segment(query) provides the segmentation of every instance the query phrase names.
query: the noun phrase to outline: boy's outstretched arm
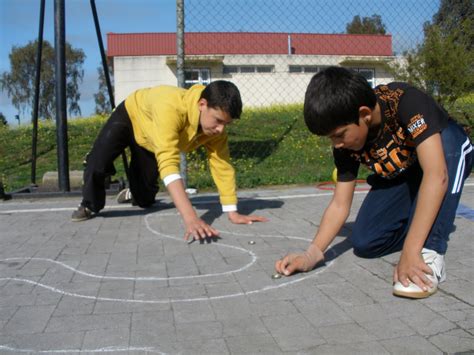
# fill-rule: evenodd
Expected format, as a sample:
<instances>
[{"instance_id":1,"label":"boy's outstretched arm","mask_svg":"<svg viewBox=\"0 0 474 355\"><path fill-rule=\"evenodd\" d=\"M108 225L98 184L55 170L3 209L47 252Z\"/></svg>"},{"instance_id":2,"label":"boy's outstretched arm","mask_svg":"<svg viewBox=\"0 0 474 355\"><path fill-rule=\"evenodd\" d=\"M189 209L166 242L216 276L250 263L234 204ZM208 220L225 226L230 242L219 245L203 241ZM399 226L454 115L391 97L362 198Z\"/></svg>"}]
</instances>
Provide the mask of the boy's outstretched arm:
<instances>
[{"instance_id":1,"label":"boy's outstretched arm","mask_svg":"<svg viewBox=\"0 0 474 355\"><path fill-rule=\"evenodd\" d=\"M251 224L254 222L266 222L269 220L265 217L253 215L243 215L239 213L236 211L230 211L232 212L228 212L228 217L231 222L235 224Z\"/></svg>"},{"instance_id":2,"label":"boy's outstretched arm","mask_svg":"<svg viewBox=\"0 0 474 355\"><path fill-rule=\"evenodd\" d=\"M355 180L348 182L338 182L332 199L325 211L321 220L320 226L311 244L305 252L300 254L290 253L275 263L275 268L278 273L288 276L295 272L306 272L312 270L316 264L324 260L324 252L335 238L337 234L344 224L349 215L355 188Z\"/></svg>"},{"instance_id":3,"label":"boy's outstretched arm","mask_svg":"<svg viewBox=\"0 0 474 355\"><path fill-rule=\"evenodd\" d=\"M394 282L400 281L406 288L409 284L410 280L422 289L426 289L426 285L431 286L431 281L425 276L432 273L431 269L425 264L421 254L422 249L438 213L448 185L448 176L440 133L438 133L424 140L417 148L418 160L423 171L423 175L417 198L417 202L415 212L405 240L399 262L394 271Z\"/></svg>"},{"instance_id":4,"label":"boy's outstretched arm","mask_svg":"<svg viewBox=\"0 0 474 355\"><path fill-rule=\"evenodd\" d=\"M184 239L187 240L191 237L195 239L204 239L207 237L219 236L219 232L210 226L204 221L198 217L185 191L182 179L177 179L166 186L176 207L180 213L184 221L186 230L185 232Z\"/></svg>"}]
</instances>

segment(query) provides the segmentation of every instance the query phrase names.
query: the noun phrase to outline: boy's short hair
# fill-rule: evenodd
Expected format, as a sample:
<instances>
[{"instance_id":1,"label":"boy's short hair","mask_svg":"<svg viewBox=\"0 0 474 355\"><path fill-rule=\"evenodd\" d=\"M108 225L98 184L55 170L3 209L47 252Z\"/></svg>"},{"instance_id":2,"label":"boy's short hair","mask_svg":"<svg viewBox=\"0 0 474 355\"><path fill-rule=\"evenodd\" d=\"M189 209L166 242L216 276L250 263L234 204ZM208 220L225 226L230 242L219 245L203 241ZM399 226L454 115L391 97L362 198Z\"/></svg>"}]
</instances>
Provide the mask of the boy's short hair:
<instances>
[{"instance_id":1,"label":"boy's short hair","mask_svg":"<svg viewBox=\"0 0 474 355\"><path fill-rule=\"evenodd\" d=\"M236 85L228 81L220 80L216 80L207 85L201 94L200 99L204 98L207 102L207 106L215 109L218 108L229 114L232 119L239 119L242 112L242 102L239 90Z\"/></svg>"},{"instance_id":2,"label":"boy's short hair","mask_svg":"<svg viewBox=\"0 0 474 355\"><path fill-rule=\"evenodd\" d=\"M354 123L359 125L359 108L363 105L373 109L376 104L376 97L373 90L365 78L357 73L341 67L329 67L313 76L306 90L304 106L304 117L306 125L311 132L318 135L327 135L335 129L342 126Z\"/></svg>"}]
</instances>

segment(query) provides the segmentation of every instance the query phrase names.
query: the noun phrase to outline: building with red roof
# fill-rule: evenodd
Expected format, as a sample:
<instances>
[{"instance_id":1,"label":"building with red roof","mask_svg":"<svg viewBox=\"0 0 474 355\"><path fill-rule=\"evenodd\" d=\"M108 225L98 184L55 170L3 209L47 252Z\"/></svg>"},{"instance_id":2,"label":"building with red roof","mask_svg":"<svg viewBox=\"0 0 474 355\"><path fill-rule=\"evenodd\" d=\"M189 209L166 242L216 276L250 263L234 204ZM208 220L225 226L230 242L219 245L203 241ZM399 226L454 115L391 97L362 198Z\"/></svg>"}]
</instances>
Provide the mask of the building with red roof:
<instances>
[{"instance_id":1,"label":"building with red roof","mask_svg":"<svg viewBox=\"0 0 474 355\"><path fill-rule=\"evenodd\" d=\"M393 80L386 68L388 63L394 60L391 35L286 33L210 32L198 33L184 33L185 79L187 86L197 83L208 83L214 80L225 79L233 82L239 87L245 106L261 106L290 103L303 102L305 89L312 76L327 65L338 65L354 69L364 75L373 86ZM122 101L128 94L139 88L164 84L169 85L177 85L176 67L177 57L176 33L107 33L107 55L113 59L116 102Z\"/></svg>"}]
</instances>

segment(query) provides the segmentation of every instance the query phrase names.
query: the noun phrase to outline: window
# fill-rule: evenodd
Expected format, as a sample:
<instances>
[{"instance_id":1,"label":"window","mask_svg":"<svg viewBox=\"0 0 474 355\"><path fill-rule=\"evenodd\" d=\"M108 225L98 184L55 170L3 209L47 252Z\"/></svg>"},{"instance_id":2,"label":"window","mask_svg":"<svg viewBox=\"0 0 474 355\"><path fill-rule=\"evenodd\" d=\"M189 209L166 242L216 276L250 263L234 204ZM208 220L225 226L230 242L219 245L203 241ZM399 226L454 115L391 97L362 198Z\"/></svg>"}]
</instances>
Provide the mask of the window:
<instances>
[{"instance_id":1,"label":"window","mask_svg":"<svg viewBox=\"0 0 474 355\"><path fill-rule=\"evenodd\" d=\"M191 69L185 69L184 75L185 77L185 88L188 88L195 84L200 84L207 85L211 82L210 77L210 71L209 69L201 68L195 68Z\"/></svg>"},{"instance_id":2,"label":"window","mask_svg":"<svg viewBox=\"0 0 474 355\"><path fill-rule=\"evenodd\" d=\"M225 74L229 74L238 73L238 66L229 66L225 65L223 68L223 73Z\"/></svg>"},{"instance_id":3,"label":"window","mask_svg":"<svg viewBox=\"0 0 474 355\"><path fill-rule=\"evenodd\" d=\"M255 71L255 67L253 66L244 66L240 67L240 72L243 73L254 73Z\"/></svg>"},{"instance_id":4,"label":"window","mask_svg":"<svg viewBox=\"0 0 474 355\"><path fill-rule=\"evenodd\" d=\"M315 66L305 66L304 68L304 72L307 73L317 73L319 70L319 68Z\"/></svg>"},{"instance_id":5,"label":"window","mask_svg":"<svg viewBox=\"0 0 474 355\"><path fill-rule=\"evenodd\" d=\"M239 65L241 66L235 65L225 65L223 68L223 73L226 74L232 74L241 73L245 74L252 73L271 73L275 70L273 65L257 65L259 66L251 65Z\"/></svg>"},{"instance_id":6,"label":"window","mask_svg":"<svg viewBox=\"0 0 474 355\"><path fill-rule=\"evenodd\" d=\"M375 86L375 69L363 68L349 68L357 72L363 76L368 82L371 86L373 89Z\"/></svg>"},{"instance_id":7,"label":"window","mask_svg":"<svg viewBox=\"0 0 474 355\"><path fill-rule=\"evenodd\" d=\"M302 73L303 71L303 70L302 66L298 66L290 65L289 68L289 72L292 73Z\"/></svg>"},{"instance_id":8,"label":"window","mask_svg":"<svg viewBox=\"0 0 474 355\"><path fill-rule=\"evenodd\" d=\"M292 73L316 73L319 71L319 67L318 66L310 65L289 65L289 72Z\"/></svg>"},{"instance_id":9,"label":"window","mask_svg":"<svg viewBox=\"0 0 474 355\"><path fill-rule=\"evenodd\" d=\"M273 72L273 66L257 66L256 69L257 72L260 73L269 73Z\"/></svg>"}]
</instances>

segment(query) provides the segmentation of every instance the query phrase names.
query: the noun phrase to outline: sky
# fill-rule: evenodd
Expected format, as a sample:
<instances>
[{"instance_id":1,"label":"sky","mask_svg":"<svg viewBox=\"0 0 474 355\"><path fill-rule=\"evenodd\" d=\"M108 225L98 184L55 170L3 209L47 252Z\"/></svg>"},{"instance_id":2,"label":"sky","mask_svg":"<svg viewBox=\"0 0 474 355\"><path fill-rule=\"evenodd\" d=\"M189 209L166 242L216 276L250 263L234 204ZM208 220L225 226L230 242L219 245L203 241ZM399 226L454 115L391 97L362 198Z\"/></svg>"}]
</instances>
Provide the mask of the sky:
<instances>
[{"instance_id":1,"label":"sky","mask_svg":"<svg viewBox=\"0 0 474 355\"><path fill-rule=\"evenodd\" d=\"M211 32L228 31L344 33L346 24L356 15L367 16L379 14L387 28L387 32L393 35L393 49L398 53L419 43L423 39L422 28L423 23L430 20L439 7L439 0L245 0L185 0L185 31L207 31ZM110 32L121 33L152 32L176 32L176 0L95 0L104 45L107 49L106 34ZM98 90L97 68L102 64L89 0L65 0L66 26L66 39L73 47L82 49L86 55L83 82L80 87L81 97L79 103L83 116L87 117L94 113L95 105L93 96ZM40 0L0 0L0 73L10 70L9 55L13 46L24 46L38 37ZM20 122L26 123L31 121L31 112L20 113L12 106L5 92L0 92L0 110L12 125L16 125L15 115L20 114ZM44 31L44 39L54 45L54 0L46 0Z\"/></svg>"},{"instance_id":2,"label":"sky","mask_svg":"<svg viewBox=\"0 0 474 355\"><path fill-rule=\"evenodd\" d=\"M111 32L121 33L130 32L174 32L176 28L176 19L175 0L95 0L104 45L106 49L106 33ZM101 65L101 59L90 2L89 0L65 0L65 24L66 40L75 48L81 48L86 54L83 83L80 88L81 96L79 103L83 116L88 116L94 113L95 105L93 96L98 90L97 68ZM37 39L39 27L40 0L0 0L0 72L10 71L9 55L13 46L23 46ZM49 41L54 47L54 0L46 0L43 39ZM19 112L11 105L11 101L4 92L0 92L0 110L11 124L19 123L13 118ZM21 115L20 121L25 123L31 121L31 113L27 112Z\"/></svg>"}]
</instances>

